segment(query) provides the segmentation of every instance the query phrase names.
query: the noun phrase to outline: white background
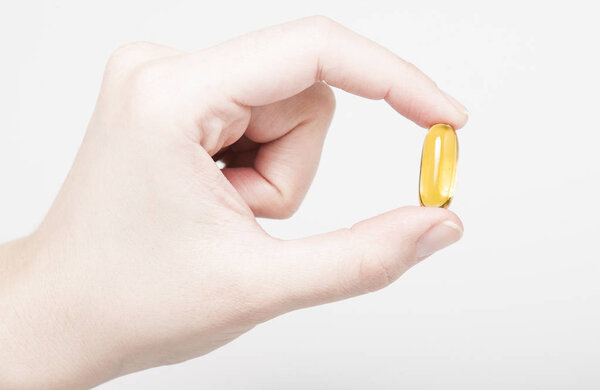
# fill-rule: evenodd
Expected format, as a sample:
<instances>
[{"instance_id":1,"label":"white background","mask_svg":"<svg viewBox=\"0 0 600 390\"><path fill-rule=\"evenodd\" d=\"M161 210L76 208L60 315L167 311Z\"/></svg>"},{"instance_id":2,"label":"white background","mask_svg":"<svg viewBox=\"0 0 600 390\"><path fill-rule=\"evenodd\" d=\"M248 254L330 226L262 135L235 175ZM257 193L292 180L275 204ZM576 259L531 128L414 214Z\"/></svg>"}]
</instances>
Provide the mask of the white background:
<instances>
[{"instance_id":1,"label":"white background","mask_svg":"<svg viewBox=\"0 0 600 390\"><path fill-rule=\"evenodd\" d=\"M146 40L195 51L257 28L316 13L326 15L381 43L422 69L470 108L470 123L459 133L461 152L457 190L452 209L462 217L466 228L463 241L416 266L386 290L350 300L288 314L261 326L232 343L208 355L182 364L140 372L102 385L100 389L421 389L600 389L600 258L598 254L600 185L600 98L600 30L595 2L559 2L364 1L143 1L75 1L1 2L0 19L0 242L29 233L40 222L57 192L76 153L94 105L106 59L115 48L129 41ZM401 205L416 204L419 160L424 131L397 114L382 101L368 101L336 90L337 110L315 182L299 212L289 221L261 221L269 232L280 237L297 237L338 228Z\"/></svg>"}]
</instances>

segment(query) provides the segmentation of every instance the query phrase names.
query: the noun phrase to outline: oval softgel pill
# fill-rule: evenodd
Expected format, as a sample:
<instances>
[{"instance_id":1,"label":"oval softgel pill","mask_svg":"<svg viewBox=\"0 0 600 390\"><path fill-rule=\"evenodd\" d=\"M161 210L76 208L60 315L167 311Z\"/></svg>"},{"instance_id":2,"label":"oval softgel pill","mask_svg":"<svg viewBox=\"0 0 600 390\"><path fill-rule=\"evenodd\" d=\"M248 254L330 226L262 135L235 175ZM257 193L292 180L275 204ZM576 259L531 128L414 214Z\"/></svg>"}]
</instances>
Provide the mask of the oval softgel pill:
<instances>
[{"instance_id":1,"label":"oval softgel pill","mask_svg":"<svg viewBox=\"0 0 600 390\"><path fill-rule=\"evenodd\" d=\"M440 207L444 208L448 207L454 195L458 157L458 139L455 131L451 126L444 124L436 124L431 127L425 137L422 153L419 186L419 196L421 205L429 207Z\"/></svg>"}]
</instances>

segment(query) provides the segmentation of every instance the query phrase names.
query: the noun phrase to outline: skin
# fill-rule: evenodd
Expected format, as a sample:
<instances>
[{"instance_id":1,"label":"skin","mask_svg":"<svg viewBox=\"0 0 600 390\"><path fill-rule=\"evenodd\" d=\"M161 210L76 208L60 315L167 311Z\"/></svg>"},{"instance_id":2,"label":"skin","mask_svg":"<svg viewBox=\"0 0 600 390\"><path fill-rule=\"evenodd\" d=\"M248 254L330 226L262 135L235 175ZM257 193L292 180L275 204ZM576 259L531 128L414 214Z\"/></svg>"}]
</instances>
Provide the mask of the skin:
<instances>
[{"instance_id":1,"label":"skin","mask_svg":"<svg viewBox=\"0 0 600 390\"><path fill-rule=\"evenodd\" d=\"M317 15L251 33L193 54L148 43L132 43L117 50L108 62L97 104L79 153L58 196L39 228L29 236L0 246L0 388L88 388L124 374L156 366L175 363L206 354L265 321L292 310L347 298L385 287L421 259L461 238L462 225L458 217L446 209L403 207L340 230L288 242L271 237L258 226L255 217L288 218L300 204L316 172L324 139L336 105L330 85L370 99L384 99L393 109L423 127L445 122L459 129L468 120L464 107L441 91L427 76L389 51L329 19ZM215 165L216 158L227 165L222 171Z\"/></svg>"}]
</instances>

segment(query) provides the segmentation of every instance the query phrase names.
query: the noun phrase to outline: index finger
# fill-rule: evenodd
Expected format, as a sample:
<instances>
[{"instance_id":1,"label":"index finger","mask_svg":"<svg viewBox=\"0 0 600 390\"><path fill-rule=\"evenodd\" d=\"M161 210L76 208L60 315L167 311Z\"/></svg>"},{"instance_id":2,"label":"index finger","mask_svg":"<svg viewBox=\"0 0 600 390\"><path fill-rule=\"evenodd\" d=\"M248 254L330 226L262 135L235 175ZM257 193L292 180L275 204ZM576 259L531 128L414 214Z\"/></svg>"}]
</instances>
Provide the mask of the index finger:
<instances>
[{"instance_id":1,"label":"index finger","mask_svg":"<svg viewBox=\"0 0 600 390\"><path fill-rule=\"evenodd\" d=\"M447 123L456 128L462 127L468 119L466 111L446 96L432 80L417 68L383 47L326 17L314 16L255 31L191 55L192 60L210 68L223 92L236 102L248 106L264 105L290 97L309 87L317 81L324 81L330 85L369 99L384 99L399 113L423 127L428 127L436 123Z\"/></svg>"}]
</instances>

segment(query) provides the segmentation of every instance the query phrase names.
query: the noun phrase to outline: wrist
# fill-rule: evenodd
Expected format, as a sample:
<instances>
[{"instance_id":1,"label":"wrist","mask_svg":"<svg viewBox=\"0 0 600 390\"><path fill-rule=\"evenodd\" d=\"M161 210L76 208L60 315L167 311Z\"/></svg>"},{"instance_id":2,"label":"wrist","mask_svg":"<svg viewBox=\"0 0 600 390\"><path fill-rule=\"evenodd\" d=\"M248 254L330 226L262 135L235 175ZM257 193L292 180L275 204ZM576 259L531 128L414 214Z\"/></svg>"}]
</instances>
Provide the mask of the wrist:
<instances>
[{"instance_id":1,"label":"wrist","mask_svg":"<svg viewBox=\"0 0 600 390\"><path fill-rule=\"evenodd\" d=\"M67 268L61 269L61 264L68 264L42 240L35 234L0 246L0 368L0 388L22 389L86 388L102 382L111 378L112 367L91 347L98 344L90 340L95 336L89 332L90 327L83 310L88 302L79 302L72 294L73 288L67 283L71 275Z\"/></svg>"}]
</instances>

